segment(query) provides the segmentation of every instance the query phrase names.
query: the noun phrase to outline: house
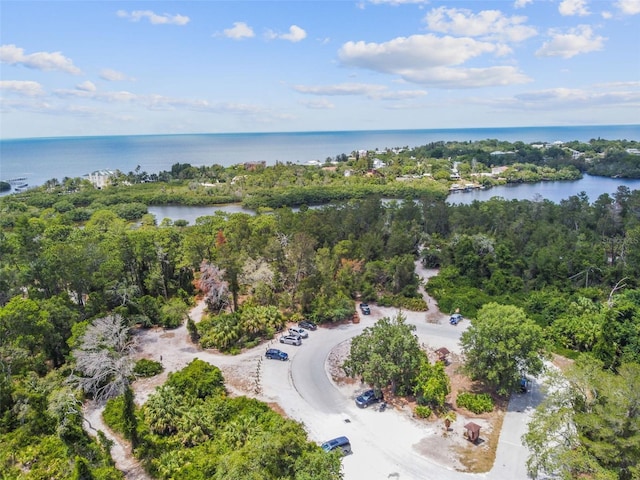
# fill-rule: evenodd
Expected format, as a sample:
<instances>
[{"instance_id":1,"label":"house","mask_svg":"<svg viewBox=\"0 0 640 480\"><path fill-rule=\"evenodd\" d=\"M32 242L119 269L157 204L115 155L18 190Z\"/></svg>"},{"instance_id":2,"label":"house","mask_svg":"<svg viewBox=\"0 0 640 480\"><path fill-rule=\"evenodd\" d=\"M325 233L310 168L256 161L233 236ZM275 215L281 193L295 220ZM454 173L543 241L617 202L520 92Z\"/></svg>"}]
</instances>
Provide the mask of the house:
<instances>
[{"instance_id":1,"label":"house","mask_svg":"<svg viewBox=\"0 0 640 480\"><path fill-rule=\"evenodd\" d=\"M378 158L374 158L373 161L373 168L375 169L379 169L385 167L386 167L386 163L381 160Z\"/></svg>"},{"instance_id":2,"label":"house","mask_svg":"<svg viewBox=\"0 0 640 480\"><path fill-rule=\"evenodd\" d=\"M117 174L113 170L98 170L85 175L83 176L93 184L96 189L101 189L111 184L111 178Z\"/></svg>"},{"instance_id":3,"label":"house","mask_svg":"<svg viewBox=\"0 0 640 480\"><path fill-rule=\"evenodd\" d=\"M266 161L255 161L253 162L246 162L243 164L245 169L249 171L254 171L259 168L266 168Z\"/></svg>"}]
</instances>

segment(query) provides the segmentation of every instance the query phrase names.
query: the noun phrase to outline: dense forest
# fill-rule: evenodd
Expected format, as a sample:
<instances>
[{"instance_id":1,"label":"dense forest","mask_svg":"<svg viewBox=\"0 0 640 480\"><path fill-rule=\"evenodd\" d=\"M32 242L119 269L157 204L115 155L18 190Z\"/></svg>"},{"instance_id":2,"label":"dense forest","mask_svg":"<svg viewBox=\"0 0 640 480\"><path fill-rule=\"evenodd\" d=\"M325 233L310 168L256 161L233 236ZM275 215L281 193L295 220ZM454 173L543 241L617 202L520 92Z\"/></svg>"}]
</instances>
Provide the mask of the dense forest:
<instances>
[{"instance_id":1,"label":"dense forest","mask_svg":"<svg viewBox=\"0 0 640 480\"><path fill-rule=\"evenodd\" d=\"M261 465L258 478L338 479L339 460L307 441L301 425L285 420L256 400L226 397L222 375L198 363L175 375L142 407L132 404L130 384L150 366L132 364L127 340L133 329L157 326L172 328L187 322L193 339L205 347L233 353L271 338L287 322L305 318L326 324L353 317L356 299L413 310L426 310L415 271L415 260L441 271L425 286L444 312L459 309L469 318L491 319L491 311L516 312L541 331L550 351L578 360L567 377L571 385L567 398L550 395L546 415L536 416L527 441L534 455L529 465L533 473L558 472L565 478L639 478L640 435L638 395L627 388L640 383L640 193L621 186L615 194L592 199L580 194L561 202L493 200L453 206L445 202L453 167L462 176L488 182L525 181L581 172L638 177L640 156L626 152L638 143L598 141L543 147L498 142L440 143L414 149L338 157L322 166L278 165L193 167L176 163L170 172L120 174L102 191L79 179L50 180L44 187L0 198L0 467L5 478L122 478L110 461L108 441L87 436L80 406L86 398L111 399L104 417L133 442L136 454L157 478L257 478L243 475L251 465ZM146 213L149 204L208 204L238 200L257 209L256 215L219 213L199 219L195 225L156 219ZM238 428L255 423L286 432L288 441L269 453L260 449L264 440ZM535 432L568 421L576 428L569 434L558 431L558 443L543 441ZM196 295L205 297L209 316L196 325L187 316ZM501 179L471 175L490 171L497 149L505 167ZM217 380L206 389L197 389L203 378ZM182 471L183 459L200 467ZM625 392L625 403L607 393ZM373 169L374 157L387 165ZM333 201L322 208L303 207ZM303 205L297 212L288 206Z\"/></svg>"}]
</instances>

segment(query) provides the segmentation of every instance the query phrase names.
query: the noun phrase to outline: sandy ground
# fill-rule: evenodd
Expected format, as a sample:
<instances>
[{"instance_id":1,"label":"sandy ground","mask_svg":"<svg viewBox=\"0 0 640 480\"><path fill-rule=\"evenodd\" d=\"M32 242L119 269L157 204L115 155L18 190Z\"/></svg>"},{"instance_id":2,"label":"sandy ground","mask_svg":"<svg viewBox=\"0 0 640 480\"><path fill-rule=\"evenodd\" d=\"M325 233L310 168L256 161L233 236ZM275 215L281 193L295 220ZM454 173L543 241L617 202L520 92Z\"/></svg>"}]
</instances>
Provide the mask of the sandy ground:
<instances>
[{"instance_id":1,"label":"sandy ground","mask_svg":"<svg viewBox=\"0 0 640 480\"><path fill-rule=\"evenodd\" d=\"M265 377L261 375L260 369L264 348L273 345L263 345L234 356L222 355L213 351L204 351L191 343L186 326L167 331L162 329L141 330L136 333L138 348L137 357L160 361L166 370L156 377L136 381L133 385L137 405L142 405L157 386L163 384L169 373L183 368L196 357L216 365L222 370L229 393L233 395L247 395L265 401L281 412L287 412L297 419L313 419L319 416L313 407L291 396L280 396L276 399L263 395L263 384ZM434 418L427 420L418 419L413 416L413 405L405 400L389 398L391 415L379 413L372 409L363 413L382 430L401 438L409 437L414 453L451 471L469 471L469 457L491 457L488 463L490 469L495 453L495 445L486 444L473 447L462 435L463 427L471 418L459 411L456 420L447 431L441 421ZM114 442L111 452L117 468L125 473L127 480L143 480L150 479L132 455L128 443L109 430L102 420L102 407L88 402L85 406L85 416L93 428L101 430ZM360 382L347 378L339 367L348 353L349 341L340 344L333 349L327 360L326 367L327 373L345 398L353 398L363 387ZM452 352L447 370L452 380L452 399L458 390L469 386L466 378L455 373L460 363L459 349L457 345L447 345ZM431 310L427 312L406 312L407 315L420 317L421 321L438 324L447 322L448 316L438 311L435 301L423 292ZM483 437L489 439L496 423L501 419L500 413L481 417L473 416L473 421L482 427ZM204 312L204 302L200 302L189 314L196 323L201 319ZM437 271L423 269L418 262L416 268L418 274L425 279L435 275ZM422 344L435 360L435 349L443 345L433 346ZM389 478L400 478L400 474L391 472ZM375 318L362 318L372 325ZM310 432L312 438L322 433ZM371 459L372 470L376 464L375 459ZM351 460L345 457L345 468ZM346 478L365 478L354 475ZM96 430L87 429L94 435Z\"/></svg>"}]
</instances>

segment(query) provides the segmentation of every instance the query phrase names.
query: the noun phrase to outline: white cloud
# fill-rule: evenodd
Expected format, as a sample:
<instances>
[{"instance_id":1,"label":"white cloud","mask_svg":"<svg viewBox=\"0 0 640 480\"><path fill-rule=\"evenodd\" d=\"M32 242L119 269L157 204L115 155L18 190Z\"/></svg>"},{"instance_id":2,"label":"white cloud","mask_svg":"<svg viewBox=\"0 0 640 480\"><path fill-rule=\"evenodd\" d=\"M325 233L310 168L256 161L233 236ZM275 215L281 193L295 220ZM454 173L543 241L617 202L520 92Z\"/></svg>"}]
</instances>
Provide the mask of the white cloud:
<instances>
[{"instance_id":1,"label":"white cloud","mask_svg":"<svg viewBox=\"0 0 640 480\"><path fill-rule=\"evenodd\" d=\"M168 14L159 15L149 10L138 10L129 12L122 10L118 10L116 13L119 18L127 18L133 22L137 22L144 18L148 19L151 24L156 25L162 25L167 24L183 26L190 22L190 18L186 16L178 14L174 15Z\"/></svg>"},{"instance_id":2,"label":"white cloud","mask_svg":"<svg viewBox=\"0 0 640 480\"><path fill-rule=\"evenodd\" d=\"M305 30L301 28L296 25L292 25L289 30L289 33L283 34L279 34L271 30L268 30L265 35L267 39L271 40L274 39L278 39L287 40L295 43L304 39L307 35Z\"/></svg>"},{"instance_id":3,"label":"white cloud","mask_svg":"<svg viewBox=\"0 0 640 480\"><path fill-rule=\"evenodd\" d=\"M280 36L281 39L288 40L295 43L304 39L307 35L305 30L301 28L296 25L291 25L288 33Z\"/></svg>"},{"instance_id":4,"label":"white cloud","mask_svg":"<svg viewBox=\"0 0 640 480\"><path fill-rule=\"evenodd\" d=\"M527 82L531 80L512 66L497 66L485 68L464 69L458 66L471 59L484 54L502 54L504 50L503 46L468 38L438 37L431 34L400 37L384 43L346 42L338 52L339 60L345 65L396 75L409 82L451 88L462 88L512 84Z\"/></svg>"},{"instance_id":5,"label":"white cloud","mask_svg":"<svg viewBox=\"0 0 640 480\"><path fill-rule=\"evenodd\" d=\"M227 37L236 40L240 40L244 38L251 38L255 36L253 29L244 22L234 22L233 27L228 29L223 30L223 35Z\"/></svg>"},{"instance_id":6,"label":"white cloud","mask_svg":"<svg viewBox=\"0 0 640 480\"><path fill-rule=\"evenodd\" d=\"M610 19L614 16L608 11L602 11L601 14L602 18L606 19Z\"/></svg>"},{"instance_id":7,"label":"white cloud","mask_svg":"<svg viewBox=\"0 0 640 480\"><path fill-rule=\"evenodd\" d=\"M602 50L604 44L605 38L601 36L595 36L590 26L586 25L579 25L578 27L570 29L567 33L561 33L555 30L550 30L549 33L551 40L544 43L542 47L536 52L536 56L543 57L559 56L567 59L580 54Z\"/></svg>"},{"instance_id":8,"label":"white cloud","mask_svg":"<svg viewBox=\"0 0 640 480\"><path fill-rule=\"evenodd\" d=\"M625 15L635 15L640 13L640 0L618 0L615 4L618 9Z\"/></svg>"},{"instance_id":9,"label":"white cloud","mask_svg":"<svg viewBox=\"0 0 640 480\"><path fill-rule=\"evenodd\" d=\"M319 99L317 100L311 100L300 102L307 107L311 109L325 110L334 109L335 105L326 99Z\"/></svg>"},{"instance_id":10,"label":"white cloud","mask_svg":"<svg viewBox=\"0 0 640 480\"><path fill-rule=\"evenodd\" d=\"M77 85L76 84L76 89L83 91L91 92L95 92L97 89L94 83L90 81L86 81L81 83Z\"/></svg>"},{"instance_id":11,"label":"white cloud","mask_svg":"<svg viewBox=\"0 0 640 480\"><path fill-rule=\"evenodd\" d=\"M72 61L66 57L60 52L38 52L27 55L24 54L24 49L20 48L12 44L0 46L0 62L7 63L13 65L22 65L29 68L46 71L61 71L77 75L82 73L80 69L75 66Z\"/></svg>"},{"instance_id":12,"label":"white cloud","mask_svg":"<svg viewBox=\"0 0 640 480\"><path fill-rule=\"evenodd\" d=\"M415 98L423 96L428 93L422 90L389 91L388 87L381 85L354 83L344 83L340 84L319 86L312 86L296 85L292 88L300 93L313 95L336 96L365 96L371 99L398 99Z\"/></svg>"},{"instance_id":13,"label":"white cloud","mask_svg":"<svg viewBox=\"0 0 640 480\"><path fill-rule=\"evenodd\" d=\"M559 5L558 11L561 15L566 16L585 16L590 14L590 13L587 7L587 0L562 0Z\"/></svg>"},{"instance_id":14,"label":"white cloud","mask_svg":"<svg viewBox=\"0 0 640 480\"><path fill-rule=\"evenodd\" d=\"M154 94L142 95L126 91L96 91L77 89L63 89L55 90L53 96L63 100L66 109L72 106L71 99L75 99L119 105L126 105L131 108L137 107L153 111L180 111L203 112L226 115L230 114L242 117L249 117L255 122L270 121L274 119L291 119L290 114L271 110L259 105L228 102L211 102L205 99L192 99L166 96Z\"/></svg>"},{"instance_id":15,"label":"white cloud","mask_svg":"<svg viewBox=\"0 0 640 480\"><path fill-rule=\"evenodd\" d=\"M370 3L375 4L389 4L395 6L405 4L426 4L430 3L430 0L369 0Z\"/></svg>"},{"instance_id":16,"label":"white cloud","mask_svg":"<svg viewBox=\"0 0 640 480\"><path fill-rule=\"evenodd\" d=\"M529 108L553 108L560 105L569 106L576 108L590 108L596 106L604 106L608 107L621 106L636 108L640 107L640 88L614 91L612 90L600 91L596 88L592 89L583 89L555 88L526 93L515 96L515 99L523 103Z\"/></svg>"},{"instance_id":17,"label":"white cloud","mask_svg":"<svg viewBox=\"0 0 640 480\"><path fill-rule=\"evenodd\" d=\"M460 36L482 37L487 39L496 38L517 42L525 40L537 34L536 28L524 25L528 17L520 16L508 17L498 10L486 10L475 14L469 10L464 9L440 7L430 11L426 16L425 20L430 30L441 33L447 33Z\"/></svg>"},{"instance_id":18,"label":"white cloud","mask_svg":"<svg viewBox=\"0 0 640 480\"><path fill-rule=\"evenodd\" d=\"M42 87L38 82L32 81L24 81L4 80L0 82L0 90L17 94L30 97L40 96L44 95L44 91Z\"/></svg>"},{"instance_id":19,"label":"white cloud","mask_svg":"<svg viewBox=\"0 0 640 480\"><path fill-rule=\"evenodd\" d=\"M111 69L105 68L100 71L100 78L104 80L111 81L119 81L130 80L124 73Z\"/></svg>"},{"instance_id":20,"label":"white cloud","mask_svg":"<svg viewBox=\"0 0 640 480\"><path fill-rule=\"evenodd\" d=\"M466 105L477 105L488 106L495 110L509 111L548 112L554 114L553 119L563 112L582 112L577 114L579 116L587 113L592 116L609 111L620 111L620 109L635 111L640 107L640 82L612 82L607 84L597 84L582 88L570 88L562 87L526 92L510 97L468 97L463 100Z\"/></svg>"},{"instance_id":21,"label":"white cloud","mask_svg":"<svg viewBox=\"0 0 640 480\"><path fill-rule=\"evenodd\" d=\"M528 4L532 3L534 1L532 0L515 0L514 4L514 8L518 9L519 8L523 8Z\"/></svg>"}]
</instances>

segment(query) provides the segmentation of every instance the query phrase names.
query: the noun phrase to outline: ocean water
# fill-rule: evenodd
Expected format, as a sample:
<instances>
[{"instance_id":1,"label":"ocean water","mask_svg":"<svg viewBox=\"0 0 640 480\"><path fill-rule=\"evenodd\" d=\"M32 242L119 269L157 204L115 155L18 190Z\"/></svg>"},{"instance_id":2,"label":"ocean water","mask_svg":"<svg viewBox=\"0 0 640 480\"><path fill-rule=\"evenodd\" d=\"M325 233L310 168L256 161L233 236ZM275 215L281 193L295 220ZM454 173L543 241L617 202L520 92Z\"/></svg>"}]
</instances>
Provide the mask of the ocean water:
<instances>
[{"instance_id":1,"label":"ocean water","mask_svg":"<svg viewBox=\"0 0 640 480\"><path fill-rule=\"evenodd\" d=\"M80 177L93 171L103 169L120 170L127 173L138 168L149 173L169 170L174 163L188 163L194 166L218 164L228 166L249 161L264 161L269 165L279 162L305 163L316 160L323 161L331 157L363 149L414 147L437 141L473 141L489 139L528 143L577 140L587 142L591 139L600 138L610 140L623 139L640 141L640 125L622 125L618 126L532 127L463 129L406 130L314 132L169 135L40 138L0 140L0 181L23 177L30 186L40 185L52 178Z\"/></svg>"}]
</instances>

